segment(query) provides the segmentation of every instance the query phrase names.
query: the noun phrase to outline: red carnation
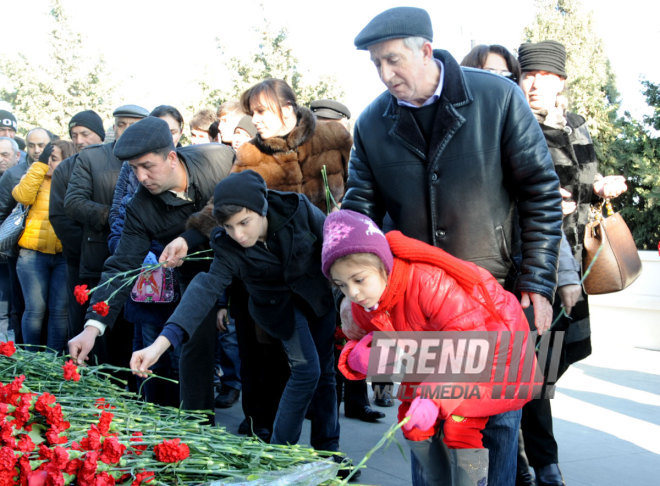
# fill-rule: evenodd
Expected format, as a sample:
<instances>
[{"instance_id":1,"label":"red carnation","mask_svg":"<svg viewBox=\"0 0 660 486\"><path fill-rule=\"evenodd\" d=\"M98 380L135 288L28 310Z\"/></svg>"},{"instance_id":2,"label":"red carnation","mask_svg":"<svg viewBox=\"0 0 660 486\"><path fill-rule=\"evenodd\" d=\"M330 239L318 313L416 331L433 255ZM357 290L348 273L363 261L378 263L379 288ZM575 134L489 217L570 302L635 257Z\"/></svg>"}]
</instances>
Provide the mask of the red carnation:
<instances>
[{"instance_id":1,"label":"red carnation","mask_svg":"<svg viewBox=\"0 0 660 486\"><path fill-rule=\"evenodd\" d=\"M132 449L133 447L135 455L141 455L148 447L146 444L136 445L136 443L143 443L142 435L143 436L142 432L137 431L133 433L130 439Z\"/></svg>"},{"instance_id":2,"label":"red carnation","mask_svg":"<svg viewBox=\"0 0 660 486\"><path fill-rule=\"evenodd\" d=\"M109 412L103 411L99 420L99 424L98 425L101 435L105 436L109 434L110 427L114 414Z\"/></svg>"},{"instance_id":3,"label":"red carnation","mask_svg":"<svg viewBox=\"0 0 660 486\"><path fill-rule=\"evenodd\" d=\"M14 454L14 450L10 447L5 446L0 449L0 470L12 470L14 467L18 459Z\"/></svg>"},{"instance_id":4,"label":"red carnation","mask_svg":"<svg viewBox=\"0 0 660 486\"><path fill-rule=\"evenodd\" d=\"M95 402L95 404L96 408L101 409L115 409L116 407L108 403L107 403L105 398L98 398Z\"/></svg>"},{"instance_id":5,"label":"red carnation","mask_svg":"<svg viewBox=\"0 0 660 486\"><path fill-rule=\"evenodd\" d=\"M10 357L11 356L15 353L16 349L13 341L9 341L7 342L0 342L0 354L3 355Z\"/></svg>"},{"instance_id":6,"label":"red carnation","mask_svg":"<svg viewBox=\"0 0 660 486\"><path fill-rule=\"evenodd\" d=\"M91 451L94 450L98 450L101 448L101 444L100 437L101 439L101 434L96 424L92 424L88 432L87 437L81 439L80 444L82 449Z\"/></svg>"},{"instance_id":7,"label":"red carnation","mask_svg":"<svg viewBox=\"0 0 660 486\"><path fill-rule=\"evenodd\" d=\"M94 486L114 486L116 483L115 478L105 471L103 471L96 475L94 479Z\"/></svg>"},{"instance_id":8,"label":"red carnation","mask_svg":"<svg viewBox=\"0 0 660 486\"><path fill-rule=\"evenodd\" d=\"M35 450L35 445L30 436L26 434L23 434L18 441L17 446L17 450L24 452L31 452Z\"/></svg>"},{"instance_id":9,"label":"red carnation","mask_svg":"<svg viewBox=\"0 0 660 486\"><path fill-rule=\"evenodd\" d=\"M183 460L189 456L189 447L185 444L180 442L179 437L171 440L165 440L160 444L154 446L154 452L155 456L159 461L169 463L178 462Z\"/></svg>"},{"instance_id":10,"label":"red carnation","mask_svg":"<svg viewBox=\"0 0 660 486\"><path fill-rule=\"evenodd\" d=\"M81 305L85 304L88 300L90 291L89 292L88 288L86 284L84 285L79 285L75 286L74 291L74 296L79 304Z\"/></svg>"},{"instance_id":11,"label":"red carnation","mask_svg":"<svg viewBox=\"0 0 660 486\"><path fill-rule=\"evenodd\" d=\"M94 451L86 453L81 469L80 467L76 480L78 485L94 485L94 478L97 468L98 453Z\"/></svg>"},{"instance_id":12,"label":"red carnation","mask_svg":"<svg viewBox=\"0 0 660 486\"><path fill-rule=\"evenodd\" d=\"M99 458L99 460L108 464L114 464L118 462L121 458L126 448L126 446L120 443L116 437L112 436L105 438L103 442L102 448L102 452Z\"/></svg>"},{"instance_id":13,"label":"red carnation","mask_svg":"<svg viewBox=\"0 0 660 486\"><path fill-rule=\"evenodd\" d=\"M68 381L80 381L80 374L78 373L78 369L74 362L70 358L66 364L62 366L64 373L64 379Z\"/></svg>"},{"instance_id":14,"label":"red carnation","mask_svg":"<svg viewBox=\"0 0 660 486\"><path fill-rule=\"evenodd\" d=\"M107 316L107 315L109 311L109 307L107 303L103 301L104 302L99 302L95 304L92 306L92 310L98 314L103 317Z\"/></svg>"},{"instance_id":15,"label":"red carnation","mask_svg":"<svg viewBox=\"0 0 660 486\"><path fill-rule=\"evenodd\" d=\"M146 484L150 482L154 479L155 475L156 474L152 471L143 471L143 472L136 474L135 479L131 484L131 486L139 486L143 484L143 483Z\"/></svg>"}]
</instances>

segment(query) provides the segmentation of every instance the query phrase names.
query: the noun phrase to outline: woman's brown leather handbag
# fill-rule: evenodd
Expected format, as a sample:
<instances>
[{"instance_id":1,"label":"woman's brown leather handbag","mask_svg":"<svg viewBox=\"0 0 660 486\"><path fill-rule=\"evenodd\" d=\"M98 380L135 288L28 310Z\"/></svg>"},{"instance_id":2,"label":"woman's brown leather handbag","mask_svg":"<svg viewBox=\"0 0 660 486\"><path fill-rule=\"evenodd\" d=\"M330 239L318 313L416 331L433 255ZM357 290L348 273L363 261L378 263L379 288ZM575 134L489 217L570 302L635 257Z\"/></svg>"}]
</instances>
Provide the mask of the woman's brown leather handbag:
<instances>
[{"instance_id":1,"label":"woman's brown leather handbag","mask_svg":"<svg viewBox=\"0 0 660 486\"><path fill-rule=\"evenodd\" d=\"M583 267L585 274L583 285L586 293L591 295L611 293L623 290L635 281L640 274L642 269L641 261L634 240L628 227L619 213L614 214L609 200L605 200L608 212L608 216L603 219L602 210L603 203L592 209L593 220L585 227Z\"/></svg>"}]
</instances>

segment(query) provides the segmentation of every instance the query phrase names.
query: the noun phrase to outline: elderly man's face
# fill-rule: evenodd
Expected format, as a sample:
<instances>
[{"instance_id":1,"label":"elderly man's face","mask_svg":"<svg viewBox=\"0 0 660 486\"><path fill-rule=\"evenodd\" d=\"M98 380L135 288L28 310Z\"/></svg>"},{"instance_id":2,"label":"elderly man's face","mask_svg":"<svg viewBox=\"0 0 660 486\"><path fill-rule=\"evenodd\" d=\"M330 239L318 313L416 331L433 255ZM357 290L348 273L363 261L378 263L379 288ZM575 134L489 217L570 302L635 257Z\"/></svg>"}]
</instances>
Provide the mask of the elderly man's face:
<instances>
[{"instance_id":1,"label":"elderly man's face","mask_svg":"<svg viewBox=\"0 0 660 486\"><path fill-rule=\"evenodd\" d=\"M429 56L422 51L413 51L405 45L403 39L392 39L368 47L372 61L378 70L379 76L391 94L400 100L412 103L422 103L430 96L423 91L429 82L426 66L429 61ZM434 62L431 53L430 62Z\"/></svg>"},{"instance_id":2,"label":"elderly man's face","mask_svg":"<svg viewBox=\"0 0 660 486\"><path fill-rule=\"evenodd\" d=\"M12 144L6 140L0 140L0 174L17 164L20 158L20 153L14 151Z\"/></svg>"},{"instance_id":3,"label":"elderly man's face","mask_svg":"<svg viewBox=\"0 0 660 486\"><path fill-rule=\"evenodd\" d=\"M38 160L46 145L50 142L50 138L47 132L41 129L37 129L29 133L26 139L26 150L29 157L34 161Z\"/></svg>"}]
</instances>

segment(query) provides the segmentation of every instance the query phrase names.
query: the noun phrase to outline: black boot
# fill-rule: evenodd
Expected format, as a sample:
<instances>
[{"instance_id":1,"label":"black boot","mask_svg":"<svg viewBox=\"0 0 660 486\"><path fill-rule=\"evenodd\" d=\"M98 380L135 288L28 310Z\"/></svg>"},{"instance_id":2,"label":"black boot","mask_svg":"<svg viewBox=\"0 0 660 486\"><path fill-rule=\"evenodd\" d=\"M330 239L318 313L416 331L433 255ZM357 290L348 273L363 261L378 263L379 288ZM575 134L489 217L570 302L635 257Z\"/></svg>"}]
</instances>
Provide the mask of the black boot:
<instances>
[{"instance_id":1,"label":"black boot","mask_svg":"<svg viewBox=\"0 0 660 486\"><path fill-rule=\"evenodd\" d=\"M537 486L566 486L564 481L560 470L557 464L551 464L538 468L534 468L536 475Z\"/></svg>"},{"instance_id":2,"label":"black boot","mask_svg":"<svg viewBox=\"0 0 660 486\"><path fill-rule=\"evenodd\" d=\"M365 422L376 422L380 419L386 417L385 413L374 410L369 406L362 406L364 407L353 409L345 410L345 416L349 418L355 418Z\"/></svg>"}]
</instances>

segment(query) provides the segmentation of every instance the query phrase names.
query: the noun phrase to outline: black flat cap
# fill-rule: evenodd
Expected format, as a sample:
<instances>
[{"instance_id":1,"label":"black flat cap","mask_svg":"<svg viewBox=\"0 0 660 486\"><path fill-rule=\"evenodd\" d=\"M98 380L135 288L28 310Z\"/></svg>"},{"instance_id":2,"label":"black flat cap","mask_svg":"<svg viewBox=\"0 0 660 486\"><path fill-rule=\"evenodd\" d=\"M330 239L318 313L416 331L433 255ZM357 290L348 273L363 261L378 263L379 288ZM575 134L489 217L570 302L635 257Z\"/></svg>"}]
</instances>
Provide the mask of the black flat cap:
<instances>
[{"instance_id":1,"label":"black flat cap","mask_svg":"<svg viewBox=\"0 0 660 486\"><path fill-rule=\"evenodd\" d=\"M119 107L113 112L113 116L116 117L142 118L149 116L149 111L144 108L140 106L131 104L127 104Z\"/></svg>"},{"instance_id":2,"label":"black flat cap","mask_svg":"<svg viewBox=\"0 0 660 486\"><path fill-rule=\"evenodd\" d=\"M431 42L433 38L433 34L431 20L429 14L423 9L412 7L396 7L387 10L378 15L371 20L356 37L354 41L355 46L361 50L365 50L371 45L388 40L399 38L412 37L423 37Z\"/></svg>"},{"instance_id":3,"label":"black flat cap","mask_svg":"<svg viewBox=\"0 0 660 486\"><path fill-rule=\"evenodd\" d=\"M518 50L518 58L522 72L531 71L546 71L555 74L566 79L567 76L565 68L566 60L566 51L564 46L559 42L552 40L546 40L536 43L525 43L521 44Z\"/></svg>"},{"instance_id":4,"label":"black flat cap","mask_svg":"<svg viewBox=\"0 0 660 486\"><path fill-rule=\"evenodd\" d=\"M131 160L140 157L147 153L154 152L164 149L175 150L171 133L168 124L160 118L149 116L128 127L115 144L113 151L115 156L121 160Z\"/></svg>"},{"instance_id":5,"label":"black flat cap","mask_svg":"<svg viewBox=\"0 0 660 486\"><path fill-rule=\"evenodd\" d=\"M343 118L350 119L351 114L348 108L343 104L334 100L326 99L321 99L319 100L315 100L311 102L310 107L311 111L318 117L332 119L339 119Z\"/></svg>"}]
</instances>

